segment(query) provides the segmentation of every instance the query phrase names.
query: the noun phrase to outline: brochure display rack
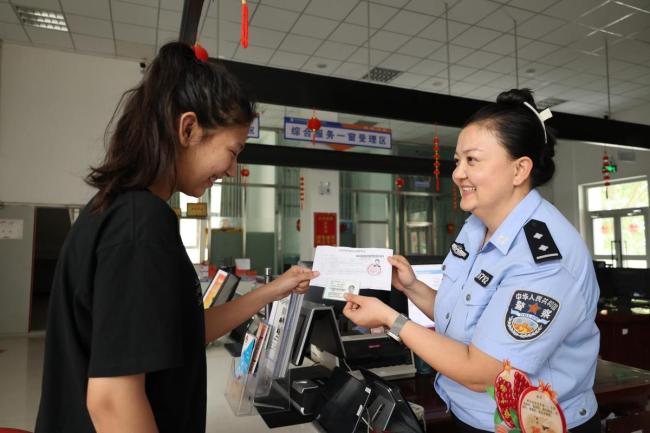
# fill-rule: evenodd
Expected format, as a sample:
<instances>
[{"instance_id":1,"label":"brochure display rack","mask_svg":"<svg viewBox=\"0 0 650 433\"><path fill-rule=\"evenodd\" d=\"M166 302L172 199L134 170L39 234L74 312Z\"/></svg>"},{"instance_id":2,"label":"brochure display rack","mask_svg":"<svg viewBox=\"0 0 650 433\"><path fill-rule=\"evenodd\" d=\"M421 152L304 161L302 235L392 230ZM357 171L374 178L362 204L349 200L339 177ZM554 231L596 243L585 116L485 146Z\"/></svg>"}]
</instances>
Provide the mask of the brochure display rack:
<instances>
[{"instance_id":1,"label":"brochure display rack","mask_svg":"<svg viewBox=\"0 0 650 433\"><path fill-rule=\"evenodd\" d=\"M289 359L296 335L296 327L304 295L293 294L274 303L267 321L256 318L247 331L242 347L241 356L232 360L225 395L235 415L240 416L253 414L255 411L267 413L289 411L291 407L289 396L289 387L291 383L289 364Z\"/></svg>"}]
</instances>

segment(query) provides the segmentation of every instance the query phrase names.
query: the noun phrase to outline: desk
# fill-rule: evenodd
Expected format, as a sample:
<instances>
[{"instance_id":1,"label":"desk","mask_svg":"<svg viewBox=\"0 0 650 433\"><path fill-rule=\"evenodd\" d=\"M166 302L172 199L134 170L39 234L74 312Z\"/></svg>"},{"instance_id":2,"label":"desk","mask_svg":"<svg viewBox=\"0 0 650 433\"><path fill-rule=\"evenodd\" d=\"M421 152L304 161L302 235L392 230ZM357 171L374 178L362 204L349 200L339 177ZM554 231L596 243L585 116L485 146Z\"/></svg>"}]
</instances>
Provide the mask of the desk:
<instances>
[{"instance_id":1,"label":"desk","mask_svg":"<svg viewBox=\"0 0 650 433\"><path fill-rule=\"evenodd\" d=\"M643 411L650 398L650 371L643 370L609 361L598 360L594 386L594 390L599 406L601 417L606 417L609 413L614 412L618 415L625 415L638 411ZM435 375L426 374L407 379L396 380L395 383L399 386L403 396L406 400L414 402L423 406L428 432L443 433L457 433L450 414L446 412L446 406L434 390L433 381ZM267 419L269 427L302 423L310 421L310 417L301 417L295 410L293 416L272 421Z\"/></svg>"},{"instance_id":2,"label":"desk","mask_svg":"<svg viewBox=\"0 0 650 433\"><path fill-rule=\"evenodd\" d=\"M599 412L603 418L612 412L619 414L627 414L644 409L650 399L650 371L643 370L609 361L599 359L593 388L599 405ZM413 378L396 381L405 399L416 402L424 407L427 431L439 433L454 433L455 429L450 414L446 412L446 406L434 391L432 383L435 375L418 375Z\"/></svg>"}]
</instances>

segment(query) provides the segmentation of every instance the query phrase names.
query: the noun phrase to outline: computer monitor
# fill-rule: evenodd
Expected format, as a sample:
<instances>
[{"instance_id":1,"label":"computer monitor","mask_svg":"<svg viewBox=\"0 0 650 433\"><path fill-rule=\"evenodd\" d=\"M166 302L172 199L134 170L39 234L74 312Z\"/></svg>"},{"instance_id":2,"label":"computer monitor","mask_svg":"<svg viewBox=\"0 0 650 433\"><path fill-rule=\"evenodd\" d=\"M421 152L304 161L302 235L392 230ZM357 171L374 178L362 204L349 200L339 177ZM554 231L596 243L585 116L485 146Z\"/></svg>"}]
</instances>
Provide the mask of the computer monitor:
<instances>
[{"instance_id":1,"label":"computer monitor","mask_svg":"<svg viewBox=\"0 0 650 433\"><path fill-rule=\"evenodd\" d=\"M326 432L347 433L354 433L356 432L371 394L371 390L362 382L351 375L340 367L336 367L332 373L322 392L323 393L324 403L316 417L315 420Z\"/></svg>"},{"instance_id":2,"label":"computer monitor","mask_svg":"<svg viewBox=\"0 0 650 433\"><path fill-rule=\"evenodd\" d=\"M292 350L291 357L291 363L297 366L301 365L305 356L309 354L311 349L311 345L315 346L319 349L341 358L345 358L345 350L342 342L333 307L312 302L307 300L303 300L300 314L297 321L296 336Z\"/></svg>"},{"instance_id":3,"label":"computer monitor","mask_svg":"<svg viewBox=\"0 0 650 433\"><path fill-rule=\"evenodd\" d=\"M442 280L443 273L442 268L442 264L416 264L412 266L417 279L433 289L437 291ZM425 314L409 299L408 302L408 318L426 328L434 328L435 326L433 321Z\"/></svg>"},{"instance_id":4,"label":"computer monitor","mask_svg":"<svg viewBox=\"0 0 650 433\"><path fill-rule=\"evenodd\" d=\"M235 275L219 269L211 281L210 284L203 295L203 303L205 310L213 306L223 304L231 300L234 294L240 279L240 278Z\"/></svg>"},{"instance_id":5,"label":"computer monitor","mask_svg":"<svg viewBox=\"0 0 650 433\"><path fill-rule=\"evenodd\" d=\"M361 368L360 370L364 378L366 385L371 388L371 396L369 401L366 421L368 422L373 430L380 432L385 431L405 433L424 433L423 427L418 421L409 404L402 396L398 386L385 380L368 370Z\"/></svg>"}]
</instances>

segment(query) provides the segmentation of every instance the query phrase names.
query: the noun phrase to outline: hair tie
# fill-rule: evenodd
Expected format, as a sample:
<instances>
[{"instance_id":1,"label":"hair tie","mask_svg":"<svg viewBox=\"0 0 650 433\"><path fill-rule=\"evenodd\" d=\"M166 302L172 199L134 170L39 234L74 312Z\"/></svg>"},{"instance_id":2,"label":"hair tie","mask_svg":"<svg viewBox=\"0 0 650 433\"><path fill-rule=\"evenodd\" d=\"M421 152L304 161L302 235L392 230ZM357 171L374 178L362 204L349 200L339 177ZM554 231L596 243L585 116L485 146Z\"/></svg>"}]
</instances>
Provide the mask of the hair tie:
<instances>
[{"instance_id":1,"label":"hair tie","mask_svg":"<svg viewBox=\"0 0 650 433\"><path fill-rule=\"evenodd\" d=\"M544 140L547 144L547 134L545 126L545 121L551 118L552 114L549 108L544 109L543 111L539 112L530 104L524 100L523 104L531 110L539 120L541 124L544 134Z\"/></svg>"}]
</instances>

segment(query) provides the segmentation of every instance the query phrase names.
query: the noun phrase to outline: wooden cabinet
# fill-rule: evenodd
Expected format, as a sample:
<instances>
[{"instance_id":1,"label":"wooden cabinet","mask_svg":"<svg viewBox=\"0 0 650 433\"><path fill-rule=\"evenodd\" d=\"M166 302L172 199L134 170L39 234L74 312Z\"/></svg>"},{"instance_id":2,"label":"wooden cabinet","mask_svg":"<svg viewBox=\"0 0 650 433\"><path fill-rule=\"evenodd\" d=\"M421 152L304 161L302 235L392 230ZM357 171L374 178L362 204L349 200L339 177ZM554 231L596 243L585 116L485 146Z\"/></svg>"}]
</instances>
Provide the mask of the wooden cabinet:
<instances>
[{"instance_id":1,"label":"wooden cabinet","mask_svg":"<svg viewBox=\"0 0 650 433\"><path fill-rule=\"evenodd\" d=\"M600 357L606 360L640 368L650 371L650 315L642 315L614 313L603 314L599 312L596 321L601 333Z\"/></svg>"}]
</instances>

